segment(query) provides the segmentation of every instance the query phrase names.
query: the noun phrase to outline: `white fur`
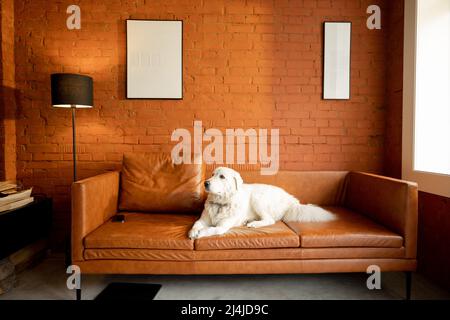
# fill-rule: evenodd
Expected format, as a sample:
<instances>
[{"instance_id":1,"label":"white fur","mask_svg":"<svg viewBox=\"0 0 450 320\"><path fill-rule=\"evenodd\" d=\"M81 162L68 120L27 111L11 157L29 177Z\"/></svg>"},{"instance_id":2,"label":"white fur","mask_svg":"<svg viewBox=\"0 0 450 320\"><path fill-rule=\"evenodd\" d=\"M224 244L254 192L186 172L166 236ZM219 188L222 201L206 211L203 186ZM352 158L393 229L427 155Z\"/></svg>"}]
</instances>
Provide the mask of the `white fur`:
<instances>
[{"instance_id":1,"label":"white fur","mask_svg":"<svg viewBox=\"0 0 450 320\"><path fill-rule=\"evenodd\" d=\"M287 221L314 222L335 220L335 215L317 206L301 204L296 198L279 187L262 184L244 184L239 173L229 168L220 167L213 171L212 177L205 181L210 184L205 188L208 194L204 209L199 220L196 221L189 233L191 239L223 234L233 227L244 226L255 228L271 225L280 220Z\"/></svg>"}]
</instances>

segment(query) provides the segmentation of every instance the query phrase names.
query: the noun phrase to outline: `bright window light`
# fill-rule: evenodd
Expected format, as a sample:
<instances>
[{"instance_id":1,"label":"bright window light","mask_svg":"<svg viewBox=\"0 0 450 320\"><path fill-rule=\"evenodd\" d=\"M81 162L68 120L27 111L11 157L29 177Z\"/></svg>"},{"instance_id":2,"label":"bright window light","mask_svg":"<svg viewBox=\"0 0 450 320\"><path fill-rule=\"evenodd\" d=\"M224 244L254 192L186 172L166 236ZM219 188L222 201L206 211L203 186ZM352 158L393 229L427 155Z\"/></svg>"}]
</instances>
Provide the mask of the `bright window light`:
<instances>
[{"instance_id":1,"label":"bright window light","mask_svg":"<svg viewBox=\"0 0 450 320\"><path fill-rule=\"evenodd\" d=\"M414 170L426 172L450 175L450 0L417 0L417 35L416 68L416 93L414 133Z\"/></svg>"}]
</instances>

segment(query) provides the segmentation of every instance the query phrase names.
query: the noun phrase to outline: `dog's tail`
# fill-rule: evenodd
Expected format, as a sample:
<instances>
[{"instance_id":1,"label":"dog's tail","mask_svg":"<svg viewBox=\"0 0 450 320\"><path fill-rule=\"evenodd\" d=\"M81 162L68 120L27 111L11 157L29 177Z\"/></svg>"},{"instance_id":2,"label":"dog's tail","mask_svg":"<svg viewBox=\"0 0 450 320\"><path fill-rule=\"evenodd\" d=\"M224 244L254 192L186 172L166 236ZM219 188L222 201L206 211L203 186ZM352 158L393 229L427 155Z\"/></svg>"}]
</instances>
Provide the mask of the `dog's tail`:
<instances>
[{"instance_id":1,"label":"dog's tail","mask_svg":"<svg viewBox=\"0 0 450 320\"><path fill-rule=\"evenodd\" d=\"M286 222L292 221L303 222L323 222L335 220L336 216L330 212L320 207L310 204L304 205L297 202L290 207L285 214L282 220Z\"/></svg>"}]
</instances>

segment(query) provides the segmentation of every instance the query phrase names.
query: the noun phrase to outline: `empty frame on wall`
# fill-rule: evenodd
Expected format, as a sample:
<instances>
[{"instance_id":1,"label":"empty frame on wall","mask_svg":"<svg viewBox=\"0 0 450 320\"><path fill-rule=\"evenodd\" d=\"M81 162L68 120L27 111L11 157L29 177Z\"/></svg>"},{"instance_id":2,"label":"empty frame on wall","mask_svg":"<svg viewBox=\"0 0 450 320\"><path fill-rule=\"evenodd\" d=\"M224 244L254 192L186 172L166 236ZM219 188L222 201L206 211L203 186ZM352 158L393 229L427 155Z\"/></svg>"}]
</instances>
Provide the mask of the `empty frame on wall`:
<instances>
[{"instance_id":1,"label":"empty frame on wall","mask_svg":"<svg viewBox=\"0 0 450 320\"><path fill-rule=\"evenodd\" d=\"M326 99L345 100L350 99L350 89L351 37L351 22L324 22L324 56L323 89L323 98Z\"/></svg>"},{"instance_id":2,"label":"empty frame on wall","mask_svg":"<svg viewBox=\"0 0 450 320\"><path fill-rule=\"evenodd\" d=\"M183 90L182 87L182 21L148 20L127 20L127 98L136 99L182 99Z\"/></svg>"}]
</instances>

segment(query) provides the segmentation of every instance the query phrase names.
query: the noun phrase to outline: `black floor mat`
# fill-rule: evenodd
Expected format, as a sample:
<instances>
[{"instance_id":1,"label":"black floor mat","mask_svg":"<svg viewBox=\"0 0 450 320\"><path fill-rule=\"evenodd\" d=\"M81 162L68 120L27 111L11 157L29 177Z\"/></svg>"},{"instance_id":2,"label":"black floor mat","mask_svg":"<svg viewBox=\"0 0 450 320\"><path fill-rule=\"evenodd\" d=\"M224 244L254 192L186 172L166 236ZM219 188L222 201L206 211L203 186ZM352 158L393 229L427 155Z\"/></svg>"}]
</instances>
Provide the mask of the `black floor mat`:
<instances>
[{"instance_id":1,"label":"black floor mat","mask_svg":"<svg viewBox=\"0 0 450 320\"><path fill-rule=\"evenodd\" d=\"M122 300L120 301L129 300L139 300L144 301L153 300L153 299L161 288L160 284L131 283L130 283L110 283L102 292L98 294L95 300L101 301Z\"/></svg>"}]
</instances>

